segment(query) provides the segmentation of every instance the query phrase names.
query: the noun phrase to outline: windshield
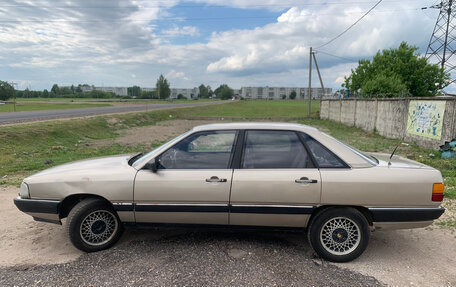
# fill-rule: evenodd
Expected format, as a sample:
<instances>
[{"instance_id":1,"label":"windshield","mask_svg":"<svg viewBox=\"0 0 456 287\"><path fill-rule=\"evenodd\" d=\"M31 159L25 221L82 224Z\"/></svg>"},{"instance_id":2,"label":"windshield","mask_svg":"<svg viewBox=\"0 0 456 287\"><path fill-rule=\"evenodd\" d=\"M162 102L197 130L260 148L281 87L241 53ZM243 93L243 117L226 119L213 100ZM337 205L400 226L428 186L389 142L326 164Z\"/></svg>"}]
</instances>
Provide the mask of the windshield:
<instances>
[{"instance_id":1,"label":"windshield","mask_svg":"<svg viewBox=\"0 0 456 287\"><path fill-rule=\"evenodd\" d=\"M136 159L132 164L133 168L134 167L140 166L146 163L152 158L156 155L156 153L163 149L166 149L171 146L178 141L187 136L190 132L191 131L185 132L187 133L182 134L168 142L156 148L148 153L144 154Z\"/></svg>"}]
</instances>

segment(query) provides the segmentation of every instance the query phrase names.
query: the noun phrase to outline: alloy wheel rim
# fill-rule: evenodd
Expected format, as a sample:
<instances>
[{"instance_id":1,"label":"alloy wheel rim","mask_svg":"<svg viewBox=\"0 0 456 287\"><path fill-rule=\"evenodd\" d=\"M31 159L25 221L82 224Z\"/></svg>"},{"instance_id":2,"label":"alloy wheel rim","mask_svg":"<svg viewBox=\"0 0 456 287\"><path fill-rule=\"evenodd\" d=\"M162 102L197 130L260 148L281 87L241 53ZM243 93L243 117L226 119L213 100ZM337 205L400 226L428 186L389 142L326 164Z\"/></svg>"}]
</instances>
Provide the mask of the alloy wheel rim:
<instances>
[{"instance_id":1,"label":"alloy wheel rim","mask_svg":"<svg viewBox=\"0 0 456 287\"><path fill-rule=\"evenodd\" d=\"M320 241L325 250L335 255L344 255L348 254L352 252L359 246L361 239L361 234L360 230L358 226L355 222L348 218L344 217L336 217L328 220L323 226L320 233Z\"/></svg>"},{"instance_id":2,"label":"alloy wheel rim","mask_svg":"<svg viewBox=\"0 0 456 287\"><path fill-rule=\"evenodd\" d=\"M104 210L98 210L91 213L84 218L80 226L80 235L84 242L89 245L96 246L105 244L111 240L114 236L118 228L118 223L115 215L108 211Z\"/></svg>"}]
</instances>

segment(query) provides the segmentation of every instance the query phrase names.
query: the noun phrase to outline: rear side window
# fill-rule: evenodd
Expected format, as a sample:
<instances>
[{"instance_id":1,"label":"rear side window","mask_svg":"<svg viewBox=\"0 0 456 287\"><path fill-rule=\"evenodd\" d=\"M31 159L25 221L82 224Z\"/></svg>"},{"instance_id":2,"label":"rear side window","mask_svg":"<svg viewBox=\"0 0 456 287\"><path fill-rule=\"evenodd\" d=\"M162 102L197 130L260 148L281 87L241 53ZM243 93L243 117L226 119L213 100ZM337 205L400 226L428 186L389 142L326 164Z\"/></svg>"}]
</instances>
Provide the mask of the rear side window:
<instances>
[{"instance_id":1,"label":"rear side window","mask_svg":"<svg viewBox=\"0 0 456 287\"><path fill-rule=\"evenodd\" d=\"M242 168L247 169L291 168L304 168L313 167L307 152L302 143L295 132L287 131L247 131L245 140L242 164Z\"/></svg>"},{"instance_id":2,"label":"rear side window","mask_svg":"<svg viewBox=\"0 0 456 287\"><path fill-rule=\"evenodd\" d=\"M306 143L316 162L320 168L345 168L348 166L342 161L332 152L310 136L303 134Z\"/></svg>"}]
</instances>

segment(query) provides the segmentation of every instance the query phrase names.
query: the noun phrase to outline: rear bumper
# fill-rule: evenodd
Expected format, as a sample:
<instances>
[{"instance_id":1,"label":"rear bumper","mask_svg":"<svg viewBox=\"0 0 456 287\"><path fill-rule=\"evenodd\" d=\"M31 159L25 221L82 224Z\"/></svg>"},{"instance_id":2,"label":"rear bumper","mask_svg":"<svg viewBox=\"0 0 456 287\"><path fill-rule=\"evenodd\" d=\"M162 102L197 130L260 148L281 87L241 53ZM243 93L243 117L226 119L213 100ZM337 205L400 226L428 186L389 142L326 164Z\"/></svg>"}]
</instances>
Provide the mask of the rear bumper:
<instances>
[{"instance_id":1,"label":"rear bumper","mask_svg":"<svg viewBox=\"0 0 456 287\"><path fill-rule=\"evenodd\" d=\"M410 222L431 221L439 218L444 212L445 208L441 207L429 208L382 208L368 208L372 216L373 222Z\"/></svg>"},{"instance_id":2,"label":"rear bumper","mask_svg":"<svg viewBox=\"0 0 456 287\"><path fill-rule=\"evenodd\" d=\"M16 197L14 200L14 203L19 210L27 214L33 216L34 220L54 223L61 224L59 216L60 204L62 202L55 200L51 200L29 199L24 199L20 197Z\"/></svg>"},{"instance_id":3,"label":"rear bumper","mask_svg":"<svg viewBox=\"0 0 456 287\"><path fill-rule=\"evenodd\" d=\"M371 213L373 221L373 225L375 229L403 229L422 228L431 225L435 219L438 219L444 212L446 208L440 207L434 208L368 208Z\"/></svg>"}]
</instances>

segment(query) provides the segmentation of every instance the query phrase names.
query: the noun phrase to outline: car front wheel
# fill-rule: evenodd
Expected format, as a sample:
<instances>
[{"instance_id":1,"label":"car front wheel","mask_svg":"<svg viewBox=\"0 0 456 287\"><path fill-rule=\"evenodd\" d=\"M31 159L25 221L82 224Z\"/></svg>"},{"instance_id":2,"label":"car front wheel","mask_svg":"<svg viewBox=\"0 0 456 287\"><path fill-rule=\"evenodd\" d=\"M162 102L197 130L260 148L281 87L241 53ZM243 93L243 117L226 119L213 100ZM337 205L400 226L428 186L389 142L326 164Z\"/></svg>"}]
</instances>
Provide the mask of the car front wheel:
<instances>
[{"instance_id":1,"label":"car front wheel","mask_svg":"<svg viewBox=\"0 0 456 287\"><path fill-rule=\"evenodd\" d=\"M79 249L86 252L93 252L103 250L108 248L115 244L120 238L122 231L122 225L117 215L108 202L99 199L91 198L80 202L69 212L67 223L67 229L69 237L74 246Z\"/></svg>"},{"instance_id":2,"label":"car front wheel","mask_svg":"<svg viewBox=\"0 0 456 287\"><path fill-rule=\"evenodd\" d=\"M350 261L360 256L364 251L368 245L370 234L369 225L364 215L356 209L347 207L339 208L334 207L323 210L313 218L308 230L308 238L311 245L317 254L328 261L337 262L345 262Z\"/></svg>"}]
</instances>

